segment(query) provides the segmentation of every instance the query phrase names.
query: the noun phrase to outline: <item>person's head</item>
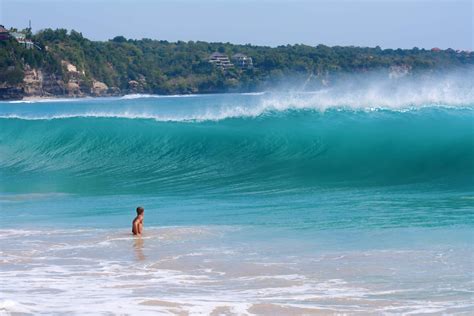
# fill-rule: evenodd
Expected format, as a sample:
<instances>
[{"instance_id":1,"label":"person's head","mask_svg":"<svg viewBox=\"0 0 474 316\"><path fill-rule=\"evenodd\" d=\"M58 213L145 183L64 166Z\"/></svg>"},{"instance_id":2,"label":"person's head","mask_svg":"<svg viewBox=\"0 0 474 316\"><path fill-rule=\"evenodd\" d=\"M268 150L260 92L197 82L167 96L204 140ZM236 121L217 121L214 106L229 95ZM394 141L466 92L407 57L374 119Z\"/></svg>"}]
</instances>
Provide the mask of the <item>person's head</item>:
<instances>
[{"instance_id":1,"label":"person's head","mask_svg":"<svg viewBox=\"0 0 474 316\"><path fill-rule=\"evenodd\" d=\"M136 211L139 216L144 214L144 208L142 207L137 207Z\"/></svg>"}]
</instances>

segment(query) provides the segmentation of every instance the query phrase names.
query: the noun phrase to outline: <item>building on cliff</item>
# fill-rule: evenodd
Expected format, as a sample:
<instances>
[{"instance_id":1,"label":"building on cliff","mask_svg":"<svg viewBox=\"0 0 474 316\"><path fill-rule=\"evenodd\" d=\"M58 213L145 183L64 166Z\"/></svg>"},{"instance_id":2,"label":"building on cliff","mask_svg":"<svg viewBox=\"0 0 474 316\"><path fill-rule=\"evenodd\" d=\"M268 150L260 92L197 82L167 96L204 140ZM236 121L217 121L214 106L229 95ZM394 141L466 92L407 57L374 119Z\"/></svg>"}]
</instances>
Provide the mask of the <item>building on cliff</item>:
<instances>
[{"instance_id":1,"label":"building on cliff","mask_svg":"<svg viewBox=\"0 0 474 316\"><path fill-rule=\"evenodd\" d=\"M31 40L26 38L26 34L22 32L11 32L10 35L17 40L18 43L24 45L25 48L30 49L34 48L36 46Z\"/></svg>"},{"instance_id":2,"label":"building on cliff","mask_svg":"<svg viewBox=\"0 0 474 316\"><path fill-rule=\"evenodd\" d=\"M0 25L0 40L7 40L10 36L8 30L2 25Z\"/></svg>"},{"instance_id":3,"label":"building on cliff","mask_svg":"<svg viewBox=\"0 0 474 316\"><path fill-rule=\"evenodd\" d=\"M219 52L215 52L209 56L209 62L218 67L222 69L226 69L234 67L233 66L233 65L230 61L228 56L225 54Z\"/></svg>"},{"instance_id":4,"label":"building on cliff","mask_svg":"<svg viewBox=\"0 0 474 316\"><path fill-rule=\"evenodd\" d=\"M232 55L232 60L235 65L243 69L246 68L252 68L253 66L253 62L252 58L243 54L239 53Z\"/></svg>"}]
</instances>

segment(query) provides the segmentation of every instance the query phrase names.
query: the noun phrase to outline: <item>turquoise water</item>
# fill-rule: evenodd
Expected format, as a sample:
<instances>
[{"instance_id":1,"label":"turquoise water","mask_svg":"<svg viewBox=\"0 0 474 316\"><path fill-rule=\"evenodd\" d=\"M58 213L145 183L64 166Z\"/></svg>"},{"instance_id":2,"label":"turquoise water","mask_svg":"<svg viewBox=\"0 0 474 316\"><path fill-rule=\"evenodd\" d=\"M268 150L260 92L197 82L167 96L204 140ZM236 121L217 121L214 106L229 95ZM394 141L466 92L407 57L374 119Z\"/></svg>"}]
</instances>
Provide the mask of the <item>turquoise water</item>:
<instances>
[{"instance_id":1,"label":"turquoise water","mask_svg":"<svg viewBox=\"0 0 474 316\"><path fill-rule=\"evenodd\" d=\"M66 313L63 302L71 300L78 311L84 302L75 300L76 295L85 295L85 302L93 305L97 297L117 302L128 298L127 304L144 312L170 311L170 306L152 300L164 300L180 306L174 308L203 315L222 305L237 314L263 308L263 314L285 313L275 308L293 308L295 312L323 310L349 312L466 312L473 307L474 147L474 102L469 96L454 100L448 95L422 98L393 99L358 99L348 104L348 97L323 94L277 94L263 93L176 97L136 96L117 98L0 103L0 171L1 239L15 238L15 245L2 243L3 269L0 279L40 266L36 274L53 278L53 289L35 297L34 291L46 284L27 273L18 282L32 285L31 292L8 287L0 297L4 310L32 313L51 311ZM125 293L104 289L94 297L73 288L86 288L87 272L108 268L116 273L116 288L129 288ZM139 244L127 233L137 205L145 206L145 228L148 233ZM143 292L126 281L127 269L138 265L145 276L148 291ZM157 275L166 271L190 283L166 283L157 289ZM96 312L118 312L114 307L96 304ZM70 277L81 273L82 282ZM203 295L214 296L215 300L203 299ZM195 275L208 279L203 284ZM269 267L261 272L258 265Z\"/></svg>"}]
</instances>

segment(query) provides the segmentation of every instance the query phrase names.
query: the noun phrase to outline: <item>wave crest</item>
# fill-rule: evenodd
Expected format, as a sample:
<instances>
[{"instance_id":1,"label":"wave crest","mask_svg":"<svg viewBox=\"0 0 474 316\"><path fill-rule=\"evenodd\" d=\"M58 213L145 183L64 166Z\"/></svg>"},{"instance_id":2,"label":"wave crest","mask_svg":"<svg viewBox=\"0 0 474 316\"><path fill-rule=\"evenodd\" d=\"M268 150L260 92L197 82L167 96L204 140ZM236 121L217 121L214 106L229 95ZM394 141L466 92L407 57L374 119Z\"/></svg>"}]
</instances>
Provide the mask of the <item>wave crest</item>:
<instances>
[{"instance_id":1,"label":"wave crest","mask_svg":"<svg viewBox=\"0 0 474 316\"><path fill-rule=\"evenodd\" d=\"M16 187L21 193L26 183L33 185L38 182L50 192L64 187L66 193L74 193L78 190L103 191L171 192L221 189L226 191L287 190L345 183L365 185L403 184L417 182L447 183L454 181L471 185L474 169L473 128L474 110L443 110L432 108L413 112L387 112L329 111L325 113L314 111L300 111L277 113L256 119L243 118L187 124L105 118L31 121L27 120L3 120L0 135L2 154L0 160L0 183L4 183L4 193Z\"/></svg>"}]
</instances>

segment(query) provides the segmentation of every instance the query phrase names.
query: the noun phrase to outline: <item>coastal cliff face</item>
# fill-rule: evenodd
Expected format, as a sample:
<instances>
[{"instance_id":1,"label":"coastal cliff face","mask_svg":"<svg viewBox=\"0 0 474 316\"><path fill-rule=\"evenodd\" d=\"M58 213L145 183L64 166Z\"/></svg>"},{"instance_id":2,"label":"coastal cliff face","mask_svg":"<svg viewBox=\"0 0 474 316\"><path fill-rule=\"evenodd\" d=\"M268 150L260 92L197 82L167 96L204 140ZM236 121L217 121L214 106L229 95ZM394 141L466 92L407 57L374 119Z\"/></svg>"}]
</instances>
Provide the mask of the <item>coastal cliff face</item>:
<instances>
[{"instance_id":1,"label":"coastal cliff face","mask_svg":"<svg viewBox=\"0 0 474 316\"><path fill-rule=\"evenodd\" d=\"M144 78L138 80L130 80L128 83L128 88L124 91L117 87L110 87L103 82L94 79L88 80L84 72L78 71L76 66L63 60L63 65L66 70L64 77L38 68L33 68L26 64L23 70L24 76L23 81L17 84L6 84L0 85L0 100L20 100L24 98L47 97L65 97L72 98L92 96L93 97L101 97L122 95L124 93L146 93L145 87L146 83Z\"/></svg>"},{"instance_id":2,"label":"coastal cliff face","mask_svg":"<svg viewBox=\"0 0 474 316\"><path fill-rule=\"evenodd\" d=\"M25 98L45 97L50 98L58 97L77 98L85 97L89 96L94 97L116 96L126 94L147 93L151 92L147 88L147 82L145 76L141 76L135 80L129 80L124 89L114 86L110 87L105 83L90 77L86 76L85 71L79 71L75 65L65 60L61 60L61 65L63 69L63 75L55 74L46 70L25 65L23 70L24 76L23 81L15 85L4 86L0 86L0 100L17 100ZM412 69L408 66L402 65L390 68L388 74L390 78L397 78L409 75ZM321 81L321 85L325 86L329 85L325 76L317 74L314 78ZM195 88L184 91L184 93L199 93L202 92ZM169 81L175 85L184 84L174 79ZM239 82L235 79L231 79L236 87Z\"/></svg>"},{"instance_id":3,"label":"coastal cliff face","mask_svg":"<svg viewBox=\"0 0 474 316\"><path fill-rule=\"evenodd\" d=\"M24 77L23 82L13 87L9 87L8 89L0 90L0 99L8 100L9 99L20 99L24 97L74 97L97 96L95 97L116 95L120 94L120 89L113 87L109 88L106 84L97 80L90 82L86 79L84 73L77 71L77 67L70 63L64 61L64 65L67 71L66 76L64 77L36 68L32 68L27 65L24 70Z\"/></svg>"},{"instance_id":4,"label":"coastal cliff face","mask_svg":"<svg viewBox=\"0 0 474 316\"><path fill-rule=\"evenodd\" d=\"M22 88L12 87L0 87L0 101L5 100L21 100L24 96L24 91Z\"/></svg>"},{"instance_id":5,"label":"coastal cliff face","mask_svg":"<svg viewBox=\"0 0 474 316\"><path fill-rule=\"evenodd\" d=\"M61 77L57 77L56 75L44 72L39 69L31 69L30 67L26 67L25 72L23 83L23 87L24 93L26 97L32 97L39 96L37 97L48 96L60 96L65 94L65 86L64 82Z\"/></svg>"}]
</instances>

